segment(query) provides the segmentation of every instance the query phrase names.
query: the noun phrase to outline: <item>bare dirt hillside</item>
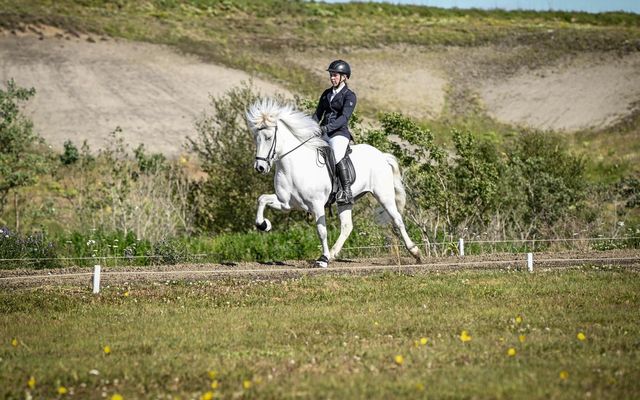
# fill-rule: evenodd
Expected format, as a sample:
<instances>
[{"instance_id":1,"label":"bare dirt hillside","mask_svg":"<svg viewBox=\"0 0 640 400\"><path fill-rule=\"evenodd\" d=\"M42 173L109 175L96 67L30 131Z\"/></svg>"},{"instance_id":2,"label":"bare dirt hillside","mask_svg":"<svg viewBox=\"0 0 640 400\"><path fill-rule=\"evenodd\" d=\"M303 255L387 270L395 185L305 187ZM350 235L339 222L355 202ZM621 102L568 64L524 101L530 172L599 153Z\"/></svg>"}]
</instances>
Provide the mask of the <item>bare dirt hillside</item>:
<instances>
[{"instance_id":1,"label":"bare dirt hillside","mask_svg":"<svg viewBox=\"0 0 640 400\"><path fill-rule=\"evenodd\" d=\"M134 149L142 142L148 150L174 156L180 153L186 137L195 135L194 121L210 105L210 96L218 97L228 90L252 79L253 86L263 93L287 93L285 89L260 79L254 79L245 72L204 63L193 57L180 54L165 46L128 42L65 32L54 28L39 26L23 34L14 34L0 30L0 79L3 83L13 77L19 86L36 88L36 97L28 104L27 111L37 130L53 147L60 148L67 139L79 146L86 139L93 150L103 148L105 141L116 127L121 127L126 142Z\"/></svg>"},{"instance_id":2,"label":"bare dirt hillside","mask_svg":"<svg viewBox=\"0 0 640 400\"><path fill-rule=\"evenodd\" d=\"M208 106L210 96L217 96L251 78L248 73L202 62L194 57L178 53L167 47L75 33L39 25L20 32L0 31L0 81L14 78L20 86L37 88L37 95L29 104L27 110L39 133L57 149L69 138L78 145L86 139L94 150L102 147L110 132L120 126L127 141L132 148L143 142L147 149L170 155L180 154L186 136L195 134L194 121ZM598 53L570 55L536 66L505 67L507 61L526 49L501 49L492 47L427 49L405 46L393 48L351 50L347 55L328 52L290 53L290 61L326 77L325 67L330 60L340 57L350 61L354 73L349 85L358 93L359 102L385 111L399 111L418 119L437 118L445 110L458 108L459 94L466 101L471 98L490 116L501 122L541 129L572 131L591 128L600 129L613 125L640 108L640 52L616 55ZM254 77L253 84L260 92L267 94L278 92L291 96L290 92L275 84Z\"/></svg>"},{"instance_id":3,"label":"bare dirt hillside","mask_svg":"<svg viewBox=\"0 0 640 400\"><path fill-rule=\"evenodd\" d=\"M640 101L640 53L633 53L624 57L600 57L596 55L582 55L569 58L554 65L534 70L525 69L506 79L488 79L481 83L479 90L488 113L498 120L512 124L551 130L572 131L583 129L601 129L610 126L623 119L633 111Z\"/></svg>"}]
</instances>

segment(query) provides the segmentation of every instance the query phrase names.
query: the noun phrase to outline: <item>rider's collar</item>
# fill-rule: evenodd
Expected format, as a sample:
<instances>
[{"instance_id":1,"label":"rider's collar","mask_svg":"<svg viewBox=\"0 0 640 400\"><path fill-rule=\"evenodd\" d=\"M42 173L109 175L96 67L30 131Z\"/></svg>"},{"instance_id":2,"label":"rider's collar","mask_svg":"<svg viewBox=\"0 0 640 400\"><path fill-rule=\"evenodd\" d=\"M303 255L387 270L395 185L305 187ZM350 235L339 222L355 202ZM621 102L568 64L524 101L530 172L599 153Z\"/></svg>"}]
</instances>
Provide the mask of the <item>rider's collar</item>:
<instances>
[{"instance_id":1,"label":"rider's collar","mask_svg":"<svg viewBox=\"0 0 640 400\"><path fill-rule=\"evenodd\" d=\"M344 81L340 83L340 85L336 88L337 87L332 87L333 94L336 94L342 90L346 85Z\"/></svg>"}]
</instances>

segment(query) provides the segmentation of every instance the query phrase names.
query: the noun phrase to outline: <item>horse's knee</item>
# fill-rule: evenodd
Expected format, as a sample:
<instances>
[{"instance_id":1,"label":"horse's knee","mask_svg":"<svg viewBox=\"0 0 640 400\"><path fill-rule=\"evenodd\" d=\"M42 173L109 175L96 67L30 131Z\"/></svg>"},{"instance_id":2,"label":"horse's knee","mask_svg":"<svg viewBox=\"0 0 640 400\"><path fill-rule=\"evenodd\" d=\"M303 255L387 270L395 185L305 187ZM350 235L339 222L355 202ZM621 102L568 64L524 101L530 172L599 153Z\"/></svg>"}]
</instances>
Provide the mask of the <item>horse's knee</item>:
<instances>
[{"instance_id":1,"label":"horse's knee","mask_svg":"<svg viewBox=\"0 0 640 400\"><path fill-rule=\"evenodd\" d=\"M349 234L351 233L353 229L353 225L352 221L345 221L341 223L341 232L343 232L347 234Z\"/></svg>"}]
</instances>

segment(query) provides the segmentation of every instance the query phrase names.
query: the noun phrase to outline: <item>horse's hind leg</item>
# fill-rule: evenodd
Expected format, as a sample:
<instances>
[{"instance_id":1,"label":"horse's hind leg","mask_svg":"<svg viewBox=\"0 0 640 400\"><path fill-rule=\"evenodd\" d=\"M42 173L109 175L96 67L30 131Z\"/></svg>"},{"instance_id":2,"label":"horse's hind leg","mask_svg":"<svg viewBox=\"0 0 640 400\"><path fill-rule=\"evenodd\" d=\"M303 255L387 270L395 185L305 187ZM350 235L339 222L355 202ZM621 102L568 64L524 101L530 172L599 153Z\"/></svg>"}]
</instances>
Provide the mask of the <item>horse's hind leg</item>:
<instances>
[{"instance_id":1,"label":"horse's hind leg","mask_svg":"<svg viewBox=\"0 0 640 400\"><path fill-rule=\"evenodd\" d=\"M352 231L353 227L352 218L352 205L338 206L339 213L339 217L341 225L340 234L333 246L330 253L332 259L337 257L342 249L343 245L350 235Z\"/></svg>"},{"instance_id":2,"label":"horse's hind leg","mask_svg":"<svg viewBox=\"0 0 640 400\"><path fill-rule=\"evenodd\" d=\"M393 224L393 225L401 237L407 250L420 262L421 257L421 253L419 248L410 238L407 232L401 215L397 208L394 197L389 196L389 197L376 196L376 197L382 206L389 215Z\"/></svg>"}]
</instances>

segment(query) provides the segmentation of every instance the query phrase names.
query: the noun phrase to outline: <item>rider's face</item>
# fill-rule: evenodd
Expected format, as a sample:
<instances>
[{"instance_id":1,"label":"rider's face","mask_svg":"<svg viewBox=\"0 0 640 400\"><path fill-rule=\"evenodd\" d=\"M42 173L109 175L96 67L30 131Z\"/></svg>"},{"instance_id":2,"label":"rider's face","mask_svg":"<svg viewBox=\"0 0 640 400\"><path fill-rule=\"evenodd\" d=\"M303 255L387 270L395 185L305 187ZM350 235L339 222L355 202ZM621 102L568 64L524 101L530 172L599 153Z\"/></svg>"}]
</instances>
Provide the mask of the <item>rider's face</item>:
<instances>
[{"instance_id":1,"label":"rider's face","mask_svg":"<svg viewBox=\"0 0 640 400\"><path fill-rule=\"evenodd\" d=\"M334 72L330 72L329 75L332 86L336 87L340 85L341 81L341 74Z\"/></svg>"}]
</instances>

